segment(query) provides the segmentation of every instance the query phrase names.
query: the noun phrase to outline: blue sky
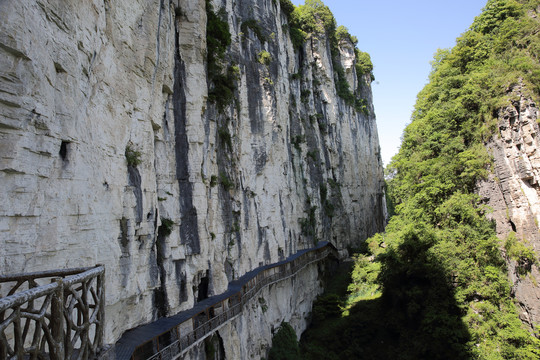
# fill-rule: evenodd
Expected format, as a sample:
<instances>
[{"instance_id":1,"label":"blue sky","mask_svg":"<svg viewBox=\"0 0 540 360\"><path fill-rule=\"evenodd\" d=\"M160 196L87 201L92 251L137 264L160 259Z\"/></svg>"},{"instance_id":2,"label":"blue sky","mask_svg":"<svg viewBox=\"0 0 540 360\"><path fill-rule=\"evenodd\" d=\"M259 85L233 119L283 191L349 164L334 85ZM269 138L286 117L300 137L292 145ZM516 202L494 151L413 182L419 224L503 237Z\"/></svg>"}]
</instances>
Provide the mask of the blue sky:
<instances>
[{"instance_id":1,"label":"blue sky","mask_svg":"<svg viewBox=\"0 0 540 360\"><path fill-rule=\"evenodd\" d=\"M351 34L359 37L358 48L369 53L374 64L374 73L376 80L373 84L374 105L376 114L383 161L388 164L392 156L398 151L403 130L408 123L416 100L416 95L425 86L431 68L430 63L437 48L450 48L454 46L456 38L468 29L475 17L479 15L488 0L323 0L333 13L339 25L345 25ZM295 5L305 4L303 0L292 0Z\"/></svg>"}]
</instances>

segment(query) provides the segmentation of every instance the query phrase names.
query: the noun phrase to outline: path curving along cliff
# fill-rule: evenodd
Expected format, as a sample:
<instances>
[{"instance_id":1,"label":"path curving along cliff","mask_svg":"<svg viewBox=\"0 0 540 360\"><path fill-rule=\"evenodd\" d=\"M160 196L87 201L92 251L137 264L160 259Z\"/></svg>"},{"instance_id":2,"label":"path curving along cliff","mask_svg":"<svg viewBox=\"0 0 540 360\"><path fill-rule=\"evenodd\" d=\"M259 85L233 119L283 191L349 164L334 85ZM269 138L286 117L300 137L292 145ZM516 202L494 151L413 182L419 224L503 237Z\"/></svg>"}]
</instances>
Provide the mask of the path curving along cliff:
<instances>
[{"instance_id":1,"label":"path curving along cliff","mask_svg":"<svg viewBox=\"0 0 540 360\"><path fill-rule=\"evenodd\" d=\"M331 255L337 261L338 252L332 245L326 242L321 242L315 247L300 251L284 260L277 263L260 267L249 272L238 279L230 283L226 292L206 299L198 303L194 307L167 318L161 318L154 322L126 332L113 348L101 356L102 359L172 359L184 354L199 343L218 331L225 323L234 320L262 289L295 276L306 267L314 263L324 260Z\"/></svg>"}]
</instances>

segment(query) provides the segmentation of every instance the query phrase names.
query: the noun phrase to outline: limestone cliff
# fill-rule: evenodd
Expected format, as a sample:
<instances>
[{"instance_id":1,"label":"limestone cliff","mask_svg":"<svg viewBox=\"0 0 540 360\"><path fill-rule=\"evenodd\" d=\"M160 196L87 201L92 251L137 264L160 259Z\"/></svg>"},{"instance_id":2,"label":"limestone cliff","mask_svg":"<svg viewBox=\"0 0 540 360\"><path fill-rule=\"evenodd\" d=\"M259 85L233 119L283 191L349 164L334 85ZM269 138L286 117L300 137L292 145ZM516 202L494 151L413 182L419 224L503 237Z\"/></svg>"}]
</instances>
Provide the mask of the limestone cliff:
<instances>
[{"instance_id":1,"label":"limestone cliff","mask_svg":"<svg viewBox=\"0 0 540 360\"><path fill-rule=\"evenodd\" d=\"M479 184L479 194L493 210L490 216L495 220L498 236L504 241L513 232L518 241L534 251L536 259L540 253L540 230L539 226L540 214L540 162L539 145L537 137L540 131L538 123L538 109L536 104L523 90L520 85L512 91L515 96L511 105L500 110L498 121L498 134L487 145L493 157L494 172L489 179ZM540 273L537 265L525 256L514 256L506 249L505 253L512 285L512 293L521 309L520 318L532 328L537 327L540 322L540 288L538 284Z\"/></svg>"},{"instance_id":2,"label":"limestone cliff","mask_svg":"<svg viewBox=\"0 0 540 360\"><path fill-rule=\"evenodd\" d=\"M9 273L104 264L106 268L106 343L114 343L125 330L192 306L205 297L225 291L228 282L261 265L277 261L320 240L327 240L343 251L383 228L385 215L382 168L368 74L357 84L353 44L342 40L337 61L343 67L351 89L358 89L368 109L358 112L337 95L329 42L326 36L310 37L300 49L294 47L287 30L288 19L277 0L219 0L208 4L203 0L60 1L56 0L0 1L0 236L1 272ZM207 22L209 15L227 23L231 36L216 74L207 60ZM300 331L305 325L305 316L320 287L299 291L292 285L283 293L304 296L301 312L295 313L293 301L285 308L277 304L279 297L268 294L279 309L271 323L298 318L294 325ZM246 336L250 330L239 330L222 337ZM304 275L307 280L316 275L316 267Z\"/></svg>"}]
</instances>

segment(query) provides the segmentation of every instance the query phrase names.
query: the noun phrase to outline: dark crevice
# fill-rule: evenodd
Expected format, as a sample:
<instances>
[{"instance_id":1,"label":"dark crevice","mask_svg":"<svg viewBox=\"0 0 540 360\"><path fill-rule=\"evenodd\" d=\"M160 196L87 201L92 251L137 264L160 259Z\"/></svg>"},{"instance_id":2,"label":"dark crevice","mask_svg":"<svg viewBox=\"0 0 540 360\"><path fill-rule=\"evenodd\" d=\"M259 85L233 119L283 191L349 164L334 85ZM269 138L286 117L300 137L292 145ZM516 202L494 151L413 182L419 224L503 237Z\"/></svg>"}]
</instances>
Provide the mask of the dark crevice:
<instances>
[{"instance_id":1,"label":"dark crevice","mask_svg":"<svg viewBox=\"0 0 540 360\"><path fill-rule=\"evenodd\" d=\"M198 286L197 297L197 302L199 302L203 300L208 298L209 282L209 275L207 270L206 272L206 276L202 277L200 281Z\"/></svg>"},{"instance_id":2,"label":"dark crevice","mask_svg":"<svg viewBox=\"0 0 540 360\"><path fill-rule=\"evenodd\" d=\"M129 244L129 237L128 233L129 227L129 219L122 217L120 220L120 235L118 239L120 243L121 255L119 261L119 267L122 287L126 287L130 278L130 272L132 260L130 253Z\"/></svg>"},{"instance_id":3,"label":"dark crevice","mask_svg":"<svg viewBox=\"0 0 540 360\"><path fill-rule=\"evenodd\" d=\"M138 223L142 222L143 216L143 204L141 182L141 176L138 169L134 166L128 165L128 181L129 185L133 187L133 191L136 198L136 222Z\"/></svg>"},{"instance_id":4,"label":"dark crevice","mask_svg":"<svg viewBox=\"0 0 540 360\"><path fill-rule=\"evenodd\" d=\"M126 249L126 252L129 244L128 235L128 219L124 217L120 219L120 230L121 232L120 241L122 248L122 249Z\"/></svg>"},{"instance_id":5,"label":"dark crevice","mask_svg":"<svg viewBox=\"0 0 540 360\"><path fill-rule=\"evenodd\" d=\"M164 0L160 1L158 22L156 40L156 62L152 79L153 81L154 82L158 69L160 61L160 33L163 14L163 11L166 9L164 5Z\"/></svg>"},{"instance_id":6,"label":"dark crevice","mask_svg":"<svg viewBox=\"0 0 540 360\"><path fill-rule=\"evenodd\" d=\"M224 346L223 341L218 331L214 335L206 339L204 343L205 347L205 358L208 360L224 360L226 359Z\"/></svg>"},{"instance_id":7,"label":"dark crevice","mask_svg":"<svg viewBox=\"0 0 540 360\"><path fill-rule=\"evenodd\" d=\"M188 300L187 287L187 278L185 269L185 265L186 261L182 259L174 261L175 267L175 275L178 288L179 292L179 301L182 303Z\"/></svg>"},{"instance_id":8,"label":"dark crevice","mask_svg":"<svg viewBox=\"0 0 540 360\"><path fill-rule=\"evenodd\" d=\"M517 232L517 228L514 222L510 219L508 220L509 222L513 232Z\"/></svg>"},{"instance_id":9,"label":"dark crevice","mask_svg":"<svg viewBox=\"0 0 540 360\"><path fill-rule=\"evenodd\" d=\"M179 39L178 28L175 34L175 44L176 48L175 55L174 86L172 99L175 128L175 144L176 174L179 185L180 212L181 216L180 229L180 236L182 243L187 246L188 254L196 254L200 253L200 240L198 230L198 218L197 211L193 204L193 186L189 180L189 143L186 130L186 101L185 90L186 74L185 65L180 56Z\"/></svg>"},{"instance_id":10,"label":"dark crevice","mask_svg":"<svg viewBox=\"0 0 540 360\"><path fill-rule=\"evenodd\" d=\"M165 267L165 257L166 239L170 233L166 226L163 225L158 228L158 232L156 244L156 260L159 273L160 286L154 290L154 303L158 318L164 317L168 315L169 308L167 290L166 283L166 279L167 275Z\"/></svg>"},{"instance_id":11,"label":"dark crevice","mask_svg":"<svg viewBox=\"0 0 540 360\"><path fill-rule=\"evenodd\" d=\"M67 73L67 71L65 69L60 63L54 62L54 64L55 70L57 74L63 73Z\"/></svg>"},{"instance_id":12,"label":"dark crevice","mask_svg":"<svg viewBox=\"0 0 540 360\"><path fill-rule=\"evenodd\" d=\"M69 144L71 143L68 141L62 141L61 144L59 152L59 155L63 162L68 162Z\"/></svg>"}]
</instances>

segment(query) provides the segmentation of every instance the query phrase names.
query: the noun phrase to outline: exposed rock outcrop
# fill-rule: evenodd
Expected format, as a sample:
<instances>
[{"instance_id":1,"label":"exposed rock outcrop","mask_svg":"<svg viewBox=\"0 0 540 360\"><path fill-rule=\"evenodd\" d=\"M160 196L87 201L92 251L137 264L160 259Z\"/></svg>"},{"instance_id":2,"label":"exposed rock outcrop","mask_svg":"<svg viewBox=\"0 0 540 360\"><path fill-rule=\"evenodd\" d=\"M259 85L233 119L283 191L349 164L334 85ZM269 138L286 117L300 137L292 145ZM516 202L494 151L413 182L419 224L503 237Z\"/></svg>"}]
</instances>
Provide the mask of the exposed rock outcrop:
<instances>
[{"instance_id":1,"label":"exposed rock outcrop","mask_svg":"<svg viewBox=\"0 0 540 360\"><path fill-rule=\"evenodd\" d=\"M494 211L489 215L495 220L498 235L504 242L513 232L518 242L528 248L534 250L537 260L540 253L540 229L538 225L540 218L540 160L538 136L540 129L538 123L538 105L524 94L523 88L518 87L512 92L516 95L512 105L499 111L498 128L498 136L492 139L488 144L494 160L494 172L489 179L479 184L479 194ZM540 277L538 266L524 258L513 256L505 250L512 287L512 291L521 309L520 318L532 328L537 328L540 323L540 288L538 284Z\"/></svg>"},{"instance_id":2,"label":"exposed rock outcrop","mask_svg":"<svg viewBox=\"0 0 540 360\"><path fill-rule=\"evenodd\" d=\"M358 244L368 236L383 229L385 214L382 167L368 74L358 87L351 44L341 43L340 60L351 89L357 89L367 104L367 112L357 111L337 96L329 42L324 36L310 37L302 49L294 49L287 30L288 18L280 9L280 1L267 0L213 1L214 12L228 24L232 40L225 53L221 75L232 72L232 100L224 104L216 101L216 81L207 70L207 3L203 0L60 1L50 0L1 2L0 50L0 268L3 273L26 272L57 268L105 264L107 300L105 341L112 344L127 329L188 308L205 297L225 291L229 281L262 264L275 262L319 240L329 240L341 250ZM283 307L277 294L264 295L277 323L303 317L319 289L296 294L292 284L287 296L302 296ZM236 326L247 337L253 324L244 318ZM220 331L226 351L232 351L228 339L237 335ZM260 37L246 22L257 23L264 37ZM300 332L305 326L304 319L291 321ZM317 270L306 272L306 279L316 276ZM256 349L247 349L247 354L257 354Z\"/></svg>"}]
</instances>

